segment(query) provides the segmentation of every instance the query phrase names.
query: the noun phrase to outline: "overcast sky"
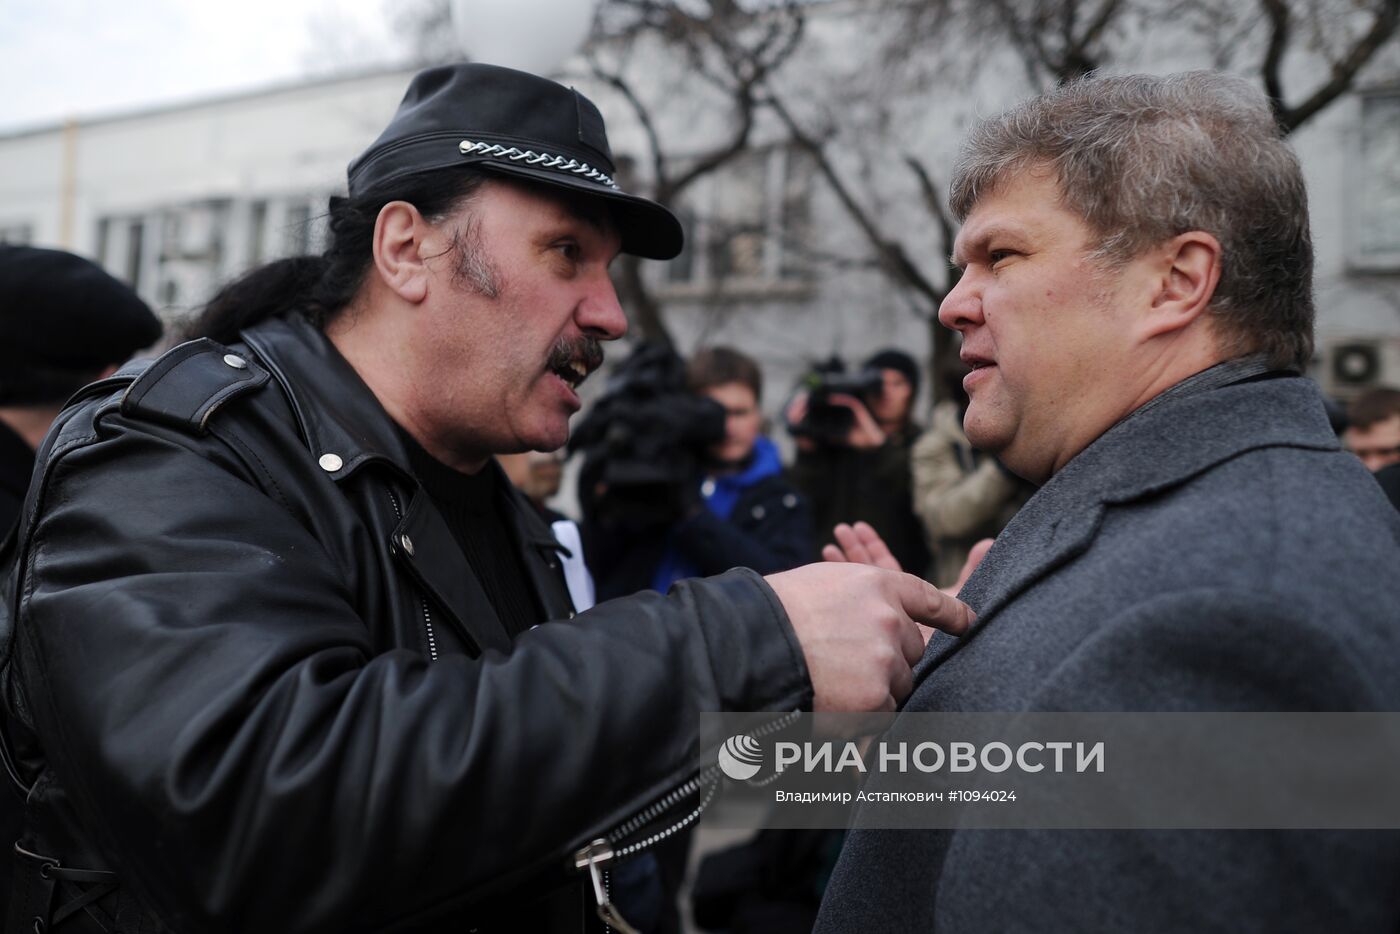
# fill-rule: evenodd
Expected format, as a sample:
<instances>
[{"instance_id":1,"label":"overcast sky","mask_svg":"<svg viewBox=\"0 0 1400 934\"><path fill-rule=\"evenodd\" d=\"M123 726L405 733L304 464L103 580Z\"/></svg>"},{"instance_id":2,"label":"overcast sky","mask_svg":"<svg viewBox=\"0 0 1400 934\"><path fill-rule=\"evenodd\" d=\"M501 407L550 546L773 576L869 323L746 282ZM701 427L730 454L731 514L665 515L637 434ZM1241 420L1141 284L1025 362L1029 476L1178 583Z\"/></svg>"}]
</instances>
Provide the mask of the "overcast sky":
<instances>
[{"instance_id":1,"label":"overcast sky","mask_svg":"<svg viewBox=\"0 0 1400 934\"><path fill-rule=\"evenodd\" d=\"M381 0L242 0L233 3L181 0L0 0L0 133L60 121L68 117L87 117L254 88L316 74L387 63L399 54L397 43L389 36Z\"/></svg>"}]
</instances>

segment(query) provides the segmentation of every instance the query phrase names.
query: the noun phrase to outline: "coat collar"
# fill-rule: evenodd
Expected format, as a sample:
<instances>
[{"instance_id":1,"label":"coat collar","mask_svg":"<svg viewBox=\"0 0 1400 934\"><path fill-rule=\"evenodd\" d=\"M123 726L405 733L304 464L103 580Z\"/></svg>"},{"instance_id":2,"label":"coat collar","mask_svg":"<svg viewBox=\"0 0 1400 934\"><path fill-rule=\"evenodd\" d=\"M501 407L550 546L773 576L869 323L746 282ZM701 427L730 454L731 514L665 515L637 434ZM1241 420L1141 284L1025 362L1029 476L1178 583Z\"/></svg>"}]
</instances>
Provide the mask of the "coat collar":
<instances>
[{"instance_id":1,"label":"coat collar","mask_svg":"<svg viewBox=\"0 0 1400 934\"><path fill-rule=\"evenodd\" d=\"M349 476L369 462L386 461L407 477L412 477L409 459L392 421L376 396L320 329L297 317L271 319L244 331L241 336L280 383L289 400L309 448L326 469L333 455L341 465L326 472L337 481ZM316 372L316 380L300 377L303 372Z\"/></svg>"},{"instance_id":2,"label":"coat collar","mask_svg":"<svg viewBox=\"0 0 1400 934\"><path fill-rule=\"evenodd\" d=\"M1253 449L1282 446L1322 450L1340 449L1314 382L1293 374L1269 370L1255 359L1225 362L1186 379L1133 412L1094 441L1047 482L1006 527L958 596L979 614L973 630L959 639L936 635L915 673L920 679L965 643L977 630L993 622L998 612L1029 586L1089 549L1108 505L1122 504L1175 487L1227 460Z\"/></svg>"},{"instance_id":3,"label":"coat collar","mask_svg":"<svg viewBox=\"0 0 1400 934\"><path fill-rule=\"evenodd\" d=\"M319 329L297 317L272 319L245 330L241 336L282 386L309 449L326 470L328 454L339 459L340 466L325 472L338 483L373 462L393 467L415 491L394 533L426 544L414 556L400 555L401 560L413 565L421 583L462 626L468 607L490 606L475 579L462 577L459 564L450 558L461 553L452 534L418 482L394 422L360 376ZM573 610L559 578L557 553L563 548L501 471L499 480L510 504L509 521L525 557L526 570L544 606L547 619L565 617ZM475 635L490 648L504 648L510 643L499 621L479 624ZM501 470L493 461L485 469Z\"/></svg>"}]
</instances>

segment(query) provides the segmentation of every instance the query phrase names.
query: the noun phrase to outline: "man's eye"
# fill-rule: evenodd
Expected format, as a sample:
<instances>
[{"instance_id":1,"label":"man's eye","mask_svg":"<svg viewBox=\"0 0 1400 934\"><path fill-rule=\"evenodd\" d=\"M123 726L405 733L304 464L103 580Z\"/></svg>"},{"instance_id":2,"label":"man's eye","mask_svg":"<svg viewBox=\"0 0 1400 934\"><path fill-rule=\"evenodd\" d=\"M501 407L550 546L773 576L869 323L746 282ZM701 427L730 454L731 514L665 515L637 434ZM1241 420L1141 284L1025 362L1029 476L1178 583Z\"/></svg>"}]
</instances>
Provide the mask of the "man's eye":
<instances>
[{"instance_id":1,"label":"man's eye","mask_svg":"<svg viewBox=\"0 0 1400 934\"><path fill-rule=\"evenodd\" d=\"M577 243L570 241L557 243L555 247L565 259L572 263L576 263L580 261L582 254L581 249Z\"/></svg>"},{"instance_id":2,"label":"man's eye","mask_svg":"<svg viewBox=\"0 0 1400 934\"><path fill-rule=\"evenodd\" d=\"M1015 255L1014 251L1006 250L992 250L988 254L989 265L994 268L1003 260Z\"/></svg>"}]
</instances>

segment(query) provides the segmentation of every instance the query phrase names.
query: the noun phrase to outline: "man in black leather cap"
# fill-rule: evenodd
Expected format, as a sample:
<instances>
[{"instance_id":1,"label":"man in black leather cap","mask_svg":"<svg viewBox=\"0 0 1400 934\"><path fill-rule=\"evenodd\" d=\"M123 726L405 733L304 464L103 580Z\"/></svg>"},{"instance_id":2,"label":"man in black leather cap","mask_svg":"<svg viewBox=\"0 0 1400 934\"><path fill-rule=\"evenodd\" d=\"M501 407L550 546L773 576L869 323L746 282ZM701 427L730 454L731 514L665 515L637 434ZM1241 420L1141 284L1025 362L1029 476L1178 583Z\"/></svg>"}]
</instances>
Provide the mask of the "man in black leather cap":
<instances>
[{"instance_id":1,"label":"man in black leather cap","mask_svg":"<svg viewBox=\"0 0 1400 934\"><path fill-rule=\"evenodd\" d=\"M678 825L694 806L698 710L894 709L925 641L914 621L960 631L967 610L912 576L853 565L815 565L764 578L745 570L608 603L573 616L552 535L496 467L493 454L563 445L580 383L626 326L607 269L619 250L668 259L681 249L681 227L666 209L618 190L600 113L577 92L531 75L485 65L454 65L419 73L388 129L349 169L348 197L332 203L328 252L274 263L225 288L195 327L203 336L71 404L46 440L5 597L16 631L4 695L17 777L30 788L11 926L56 931L331 931L372 930L573 931L596 925L616 850Z\"/></svg>"},{"instance_id":2,"label":"man in black leather cap","mask_svg":"<svg viewBox=\"0 0 1400 934\"><path fill-rule=\"evenodd\" d=\"M88 260L64 251L0 244L0 537L9 529L20 509L34 463L34 452L66 399L87 383L109 374L132 354L155 343L162 334L161 323L134 291Z\"/></svg>"}]
</instances>

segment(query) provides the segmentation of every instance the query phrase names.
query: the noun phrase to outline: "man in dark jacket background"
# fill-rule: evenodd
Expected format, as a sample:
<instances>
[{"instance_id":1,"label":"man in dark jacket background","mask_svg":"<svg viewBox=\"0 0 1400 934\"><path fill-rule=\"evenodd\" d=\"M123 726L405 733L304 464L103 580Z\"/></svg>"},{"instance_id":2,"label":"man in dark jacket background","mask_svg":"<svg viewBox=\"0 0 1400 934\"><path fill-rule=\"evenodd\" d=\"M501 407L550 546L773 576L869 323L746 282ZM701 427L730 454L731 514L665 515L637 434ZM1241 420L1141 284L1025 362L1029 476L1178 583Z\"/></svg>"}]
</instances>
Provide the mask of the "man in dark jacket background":
<instances>
[{"instance_id":1,"label":"man in dark jacket background","mask_svg":"<svg viewBox=\"0 0 1400 934\"><path fill-rule=\"evenodd\" d=\"M36 450L67 399L89 382L106 377L135 353L156 343L162 335L162 323L131 288L90 261L65 251L14 245L0 245L0 542L8 535L19 514L34 466ZM11 842L20 836L22 800L9 782L0 797L0 841ZM0 918L4 917L11 886L11 858L0 859Z\"/></svg>"},{"instance_id":2,"label":"man in dark jacket background","mask_svg":"<svg viewBox=\"0 0 1400 934\"><path fill-rule=\"evenodd\" d=\"M812 501L819 541L828 543L837 524L865 521L875 528L905 570L922 575L928 573L931 555L922 523L914 511L912 495L911 450L923 431L912 415L920 383L919 366L909 354L893 349L884 349L867 358L860 369L880 374L880 390L867 400L843 394L832 394L828 401L851 411L851 429L842 437L817 439L796 434L797 456L792 471L793 481ZM800 393L791 403L787 416L790 425L799 425L805 416L806 396Z\"/></svg>"},{"instance_id":3,"label":"man in dark jacket background","mask_svg":"<svg viewBox=\"0 0 1400 934\"><path fill-rule=\"evenodd\" d=\"M607 878L620 848L683 824L702 789L695 777L699 710L890 709L906 694L924 639L914 621L958 630L968 623L966 608L909 575L819 564L764 578L747 570L574 613L560 572L557 540L494 463L493 454L562 446L579 403L576 389L627 325L607 272L619 250L665 259L680 251L680 225L665 209L617 189L601 114L577 92L537 77L481 64L420 72L386 131L348 170L348 197L332 201L327 253L272 263L227 286L195 326L197 338L82 393L45 438L8 561L3 610L6 762L27 798L9 927L50 931L582 930L610 912Z\"/></svg>"},{"instance_id":4,"label":"man in dark jacket background","mask_svg":"<svg viewBox=\"0 0 1400 934\"><path fill-rule=\"evenodd\" d=\"M133 354L158 342L163 330L159 320L133 290L90 261L64 251L0 243L0 538L8 531L18 514L34 466L34 453L66 400L85 384L109 375Z\"/></svg>"},{"instance_id":5,"label":"man in dark jacket background","mask_svg":"<svg viewBox=\"0 0 1400 934\"><path fill-rule=\"evenodd\" d=\"M730 347L700 349L685 367L689 391L710 399L724 409L724 437L709 449L686 495L679 497L684 514L673 517L658 515L652 527L640 529L611 526L592 516L584 532L600 600L648 589L664 591L680 579L716 574L733 567L746 567L761 573L779 572L817 559L809 502L787 482L776 445L762 433L761 373L755 361Z\"/></svg>"},{"instance_id":6,"label":"man in dark jacket background","mask_svg":"<svg viewBox=\"0 0 1400 934\"><path fill-rule=\"evenodd\" d=\"M755 360L729 347L708 347L696 352L685 367L688 391L711 400L724 411L724 436L706 451L697 474L684 480L689 488L676 498L683 512L678 516L654 515L648 527L606 522L593 508L584 529L589 565L602 600L650 589L664 592L679 580L716 574L738 566L764 574L786 570L816 559L810 509L805 499L786 481L776 445L762 433L762 374ZM620 872L615 897L633 915L651 920L645 931L680 932L680 916L677 898L685 874L691 834L673 835L652 858L644 857ZM596 498L580 497L598 507ZM665 418L664 406L656 414Z\"/></svg>"}]
</instances>

